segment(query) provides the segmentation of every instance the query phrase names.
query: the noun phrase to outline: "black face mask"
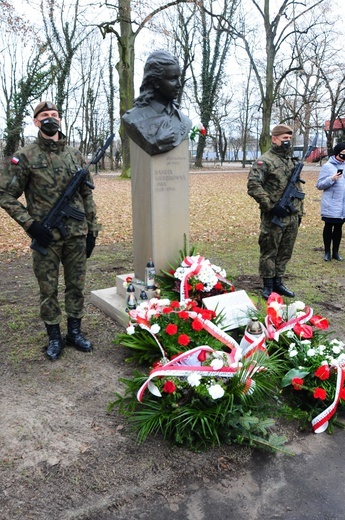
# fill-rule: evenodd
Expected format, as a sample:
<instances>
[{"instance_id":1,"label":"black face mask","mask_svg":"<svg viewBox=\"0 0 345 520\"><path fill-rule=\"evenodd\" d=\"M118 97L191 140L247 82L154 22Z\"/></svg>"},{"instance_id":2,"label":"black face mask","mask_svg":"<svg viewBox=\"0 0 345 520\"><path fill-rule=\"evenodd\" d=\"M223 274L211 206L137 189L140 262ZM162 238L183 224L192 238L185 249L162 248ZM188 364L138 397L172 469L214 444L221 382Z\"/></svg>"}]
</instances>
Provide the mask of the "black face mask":
<instances>
[{"instance_id":1,"label":"black face mask","mask_svg":"<svg viewBox=\"0 0 345 520\"><path fill-rule=\"evenodd\" d=\"M54 117L50 117L41 121L41 125L40 130L46 135L50 137L54 136L58 131L60 126L60 122L55 118Z\"/></svg>"},{"instance_id":2,"label":"black face mask","mask_svg":"<svg viewBox=\"0 0 345 520\"><path fill-rule=\"evenodd\" d=\"M282 141L280 147L280 149L287 151L290 150L291 146L291 141L289 140L285 140L287 141Z\"/></svg>"},{"instance_id":3,"label":"black face mask","mask_svg":"<svg viewBox=\"0 0 345 520\"><path fill-rule=\"evenodd\" d=\"M291 146L291 141L289 140L285 140L287 141L281 141L281 144L279 145L275 144L275 147L276 151L281 152L286 152L290 150Z\"/></svg>"},{"instance_id":4,"label":"black face mask","mask_svg":"<svg viewBox=\"0 0 345 520\"><path fill-rule=\"evenodd\" d=\"M345 154L341 153L339 153L338 156L340 159L345 160Z\"/></svg>"}]
</instances>

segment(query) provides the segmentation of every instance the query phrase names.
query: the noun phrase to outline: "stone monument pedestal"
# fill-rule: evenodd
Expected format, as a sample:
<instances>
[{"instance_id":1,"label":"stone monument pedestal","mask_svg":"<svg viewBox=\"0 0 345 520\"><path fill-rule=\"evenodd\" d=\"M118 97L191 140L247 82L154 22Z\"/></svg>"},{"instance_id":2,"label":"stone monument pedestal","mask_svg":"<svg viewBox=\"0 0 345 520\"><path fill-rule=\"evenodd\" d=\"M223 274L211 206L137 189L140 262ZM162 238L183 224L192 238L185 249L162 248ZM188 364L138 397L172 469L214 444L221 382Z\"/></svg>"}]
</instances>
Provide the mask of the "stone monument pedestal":
<instances>
[{"instance_id":1,"label":"stone monument pedestal","mask_svg":"<svg viewBox=\"0 0 345 520\"><path fill-rule=\"evenodd\" d=\"M184 248L184 243L189 244L189 157L188 140L184 140L178 147L166 153L150 156L131 140L131 174L134 264L134 273L117 276L116 281L116 287L91 292L91 302L116 321L125 326L128 322L128 317L126 313L126 290L122 285L128 276L144 282L145 278L145 268L149 259L153 260L157 275L162 270L169 270L171 264L176 264L179 258L179 251ZM144 286L134 284L137 298ZM154 295L148 292L149 299Z\"/></svg>"},{"instance_id":2,"label":"stone monument pedestal","mask_svg":"<svg viewBox=\"0 0 345 520\"><path fill-rule=\"evenodd\" d=\"M131 160L132 204L133 228L134 264L135 277L141 280L145 280L145 268L149 258L153 260L157 274L161 269L168 270L171 263L177 263L179 249L183 249L185 235L188 245L189 239L189 159L188 140L185 140L176 148L166 153L150 156L131 140L130 144Z\"/></svg>"}]
</instances>

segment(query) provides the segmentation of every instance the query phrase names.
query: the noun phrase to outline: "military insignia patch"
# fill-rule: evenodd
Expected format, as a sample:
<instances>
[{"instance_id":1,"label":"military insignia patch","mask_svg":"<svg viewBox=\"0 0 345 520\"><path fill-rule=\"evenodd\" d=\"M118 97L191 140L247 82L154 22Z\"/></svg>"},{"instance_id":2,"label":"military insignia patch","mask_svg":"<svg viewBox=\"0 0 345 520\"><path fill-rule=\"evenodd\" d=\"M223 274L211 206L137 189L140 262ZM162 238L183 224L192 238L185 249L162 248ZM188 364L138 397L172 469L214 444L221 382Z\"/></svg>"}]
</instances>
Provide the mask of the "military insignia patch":
<instances>
[{"instance_id":1,"label":"military insignia patch","mask_svg":"<svg viewBox=\"0 0 345 520\"><path fill-rule=\"evenodd\" d=\"M17 165L19 163L19 159L18 158L14 156L13 158L12 156L11 163Z\"/></svg>"}]
</instances>

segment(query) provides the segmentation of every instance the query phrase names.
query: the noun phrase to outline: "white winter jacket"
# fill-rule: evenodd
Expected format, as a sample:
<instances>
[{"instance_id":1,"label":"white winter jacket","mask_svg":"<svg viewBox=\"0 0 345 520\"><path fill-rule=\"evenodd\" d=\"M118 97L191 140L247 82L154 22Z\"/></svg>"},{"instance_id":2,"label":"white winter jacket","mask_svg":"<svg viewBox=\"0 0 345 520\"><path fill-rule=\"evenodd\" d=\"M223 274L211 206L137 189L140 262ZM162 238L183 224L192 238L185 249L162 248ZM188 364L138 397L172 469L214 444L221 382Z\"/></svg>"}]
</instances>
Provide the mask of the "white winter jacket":
<instances>
[{"instance_id":1,"label":"white winter jacket","mask_svg":"<svg viewBox=\"0 0 345 520\"><path fill-rule=\"evenodd\" d=\"M337 160L335 156L331 156L327 162L322 166L316 186L318 190L323 190L321 202L321 216L331 218L345 218L345 180L344 175L336 181L332 180L332 176L341 168L345 174L345 163Z\"/></svg>"}]
</instances>

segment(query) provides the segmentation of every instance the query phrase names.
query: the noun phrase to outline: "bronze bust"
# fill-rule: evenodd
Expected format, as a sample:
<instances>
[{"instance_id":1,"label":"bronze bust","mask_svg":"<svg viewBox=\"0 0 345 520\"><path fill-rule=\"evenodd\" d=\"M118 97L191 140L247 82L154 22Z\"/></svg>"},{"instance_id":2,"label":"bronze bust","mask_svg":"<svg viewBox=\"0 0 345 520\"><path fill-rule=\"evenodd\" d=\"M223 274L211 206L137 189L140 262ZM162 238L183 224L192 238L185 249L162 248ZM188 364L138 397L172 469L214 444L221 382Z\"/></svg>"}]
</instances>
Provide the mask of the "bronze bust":
<instances>
[{"instance_id":1,"label":"bronze bust","mask_svg":"<svg viewBox=\"0 0 345 520\"><path fill-rule=\"evenodd\" d=\"M144 75L139 96L135 99L133 108L125 113L123 117L124 126L130 138L147 153L152 156L169 151L178 146L187 137L192 126L191 120L181 112L175 100L181 86L180 78L181 74L179 64L176 58L166 51L155 51L148 57L144 69Z\"/></svg>"}]
</instances>

